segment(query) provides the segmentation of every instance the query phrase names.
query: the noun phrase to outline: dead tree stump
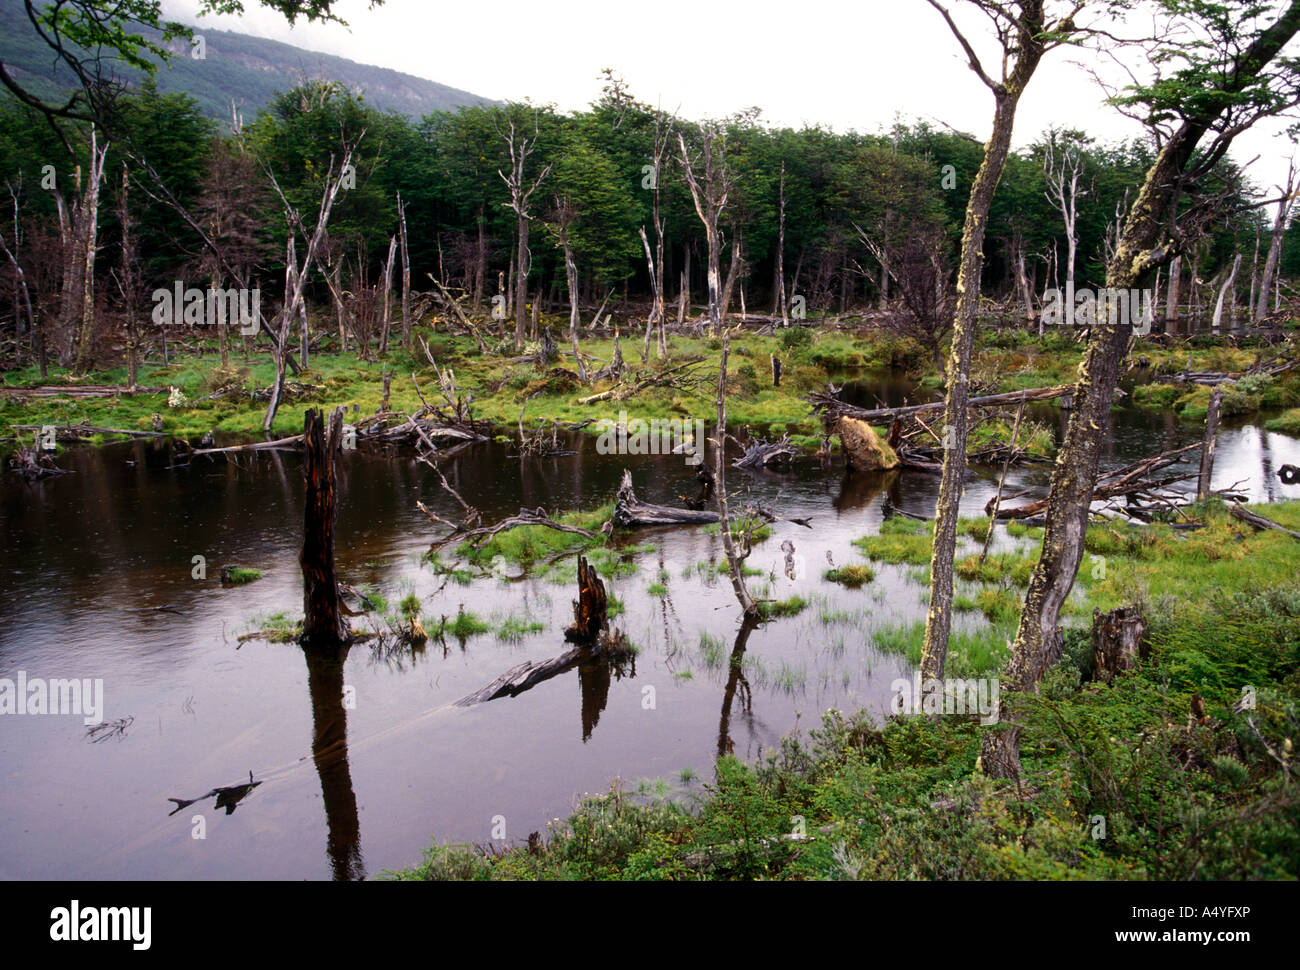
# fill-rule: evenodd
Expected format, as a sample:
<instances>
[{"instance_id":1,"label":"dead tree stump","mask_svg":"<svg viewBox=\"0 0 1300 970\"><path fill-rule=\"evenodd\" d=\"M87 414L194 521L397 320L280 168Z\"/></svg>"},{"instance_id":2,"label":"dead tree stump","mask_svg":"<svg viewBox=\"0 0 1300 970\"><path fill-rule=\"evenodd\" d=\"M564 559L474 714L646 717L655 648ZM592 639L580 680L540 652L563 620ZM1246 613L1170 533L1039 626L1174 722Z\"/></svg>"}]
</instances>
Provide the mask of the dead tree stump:
<instances>
[{"instance_id":1,"label":"dead tree stump","mask_svg":"<svg viewBox=\"0 0 1300 970\"><path fill-rule=\"evenodd\" d=\"M1109 683L1119 674L1132 669L1136 666L1142 652L1142 638L1146 628L1146 621L1136 609L1129 607L1121 607L1106 614L1094 609L1092 636L1094 679Z\"/></svg>"},{"instance_id":2,"label":"dead tree stump","mask_svg":"<svg viewBox=\"0 0 1300 970\"><path fill-rule=\"evenodd\" d=\"M335 456L340 447L344 411L337 407L331 415L327 429L321 412L311 408L305 414L304 437L305 452L304 469L306 484L304 538L300 559L304 580L304 620L301 641L304 646L328 648L348 642L350 634L341 610L335 568L334 532L337 516Z\"/></svg>"},{"instance_id":3,"label":"dead tree stump","mask_svg":"<svg viewBox=\"0 0 1300 970\"><path fill-rule=\"evenodd\" d=\"M591 567L585 557L578 557L578 572L579 599L574 601L575 623L564 632L566 640L583 645L596 643L607 626L607 598L605 588L595 569Z\"/></svg>"},{"instance_id":4,"label":"dead tree stump","mask_svg":"<svg viewBox=\"0 0 1300 970\"><path fill-rule=\"evenodd\" d=\"M1218 423L1220 416L1223 389L1221 385L1214 387L1208 407L1197 489L1197 501L1204 502L1210 494Z\"/></svg>"}]
</instances>

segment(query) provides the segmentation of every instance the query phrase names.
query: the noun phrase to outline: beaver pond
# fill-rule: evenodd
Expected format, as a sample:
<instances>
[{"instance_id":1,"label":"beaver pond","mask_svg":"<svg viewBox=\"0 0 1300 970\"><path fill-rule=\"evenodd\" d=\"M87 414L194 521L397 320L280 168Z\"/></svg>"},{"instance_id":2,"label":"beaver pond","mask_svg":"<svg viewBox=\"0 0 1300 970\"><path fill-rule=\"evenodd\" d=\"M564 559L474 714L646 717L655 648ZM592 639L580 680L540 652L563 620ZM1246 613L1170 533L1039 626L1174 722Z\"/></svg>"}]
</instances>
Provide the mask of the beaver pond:
<instances>
[{"instance_id":1,"label":"beaver pond","mask_svg":"<svg viewBox=\"0 0 1300 970\"><path fill-rule=\"evenodd\" d=\"M775 600L802 597L805 608L742 631L716 525L621 531L602 560L615 627L638 649L626 664L583 664L516 696L460 708L454 703L517 664L564 653L563 629L572 619L575 555L450 574L424 559L440 530L415 505L453 518L457 508L432 471L407 451L364 448L340 456L337 558L340 579L393 605L413 593L432 636L422 650L358 643L341 663L309 658L293 643L238 638L302 607L303 480L300 456L289 451L217 456L183 464L167 440L68 449L58 462L73 473L28 484L8 475L0 486L1 677L103 679L103 725L90 728L74 715L6 717L0 739L0 876L7 878L367 878L416 861L430 840L516 846L617 777L630 789L677 798L702 790L720 750L754 760L790 731L815 726L825 709L888 711L892 680L913 673L904 653L884 646L925 618L926 567L874 561L875 578L854 590L824 579L827 568L867 562L852 540L877 533L891 514L933 515L939 477L924 472L846 473L841 459L804 458L783 471L728 472L734 506L755 500L785 516L751 554L751 590ZM492 523L523 508L594 509L611 501L625 467L646 501L678 505L695 471L678 456L598 455L594 435L564 436L564 455L520 460L503 441L475 444L441 464L451 484ZM1300 497L1275 474L1281 463L1300 464L1300 440L1226 420L1219 433L1214 482L1261 501ZM1105 464L1111 468L1199 440L1202 427L1127 405L1114 411ZM980 467L966 488L962 514L977 517L996 490L999 468ZM1002 642L1007 634L977 611L956 613L955 633ZM1013 466L1006 491L1046 484L1050 465ZM255 583L222 585L221 564L262 570ZM1062 435L1065 413L1047 404L1027 414ZM907 387L867 382L871 394L894 404ZM443 564L467 569L452 543L440 551ZM994 549L1025 542L997 526ZM799 565L791 579L781 545L789 540ZM461 609L482 622L451 631ZM205 557L206 578L194 579L194 556ZM964 535L958 557L980 546Z\"/></svg>"}]
</instances>

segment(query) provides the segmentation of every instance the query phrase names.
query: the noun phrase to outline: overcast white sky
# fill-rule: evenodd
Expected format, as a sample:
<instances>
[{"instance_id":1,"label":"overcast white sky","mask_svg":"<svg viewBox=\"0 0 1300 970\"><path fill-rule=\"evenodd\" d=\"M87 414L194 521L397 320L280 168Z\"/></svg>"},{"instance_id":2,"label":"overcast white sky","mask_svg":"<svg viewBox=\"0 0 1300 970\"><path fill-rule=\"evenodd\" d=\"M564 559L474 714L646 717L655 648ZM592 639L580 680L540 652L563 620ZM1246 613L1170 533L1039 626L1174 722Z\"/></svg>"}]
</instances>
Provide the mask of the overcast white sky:
<instances>
[{"instance_id":1,"label":"overcast white sky","mask_svg":"<svg viewBox=\"0 0 1300 970\"><path fill-rule=\"evenodd\" d=\"M163 0L167 16L270 38L423 77L494 99L554 102L561 111L584 107L600 95L600 70L609 66L625 77L634 97L694 119L725 115L756 104L769 124L795 126L818 123L840 130L874 131L899 117L931 119L986 138L992 116L992 96L972 75L940 16L925 0L642 0L490 0L478 3L448 3L437 0L391 0L371 11L367 0L340 0L335 10L350 26L299 23L291 29L280 15L248 0L244 17L197 18L198 0ZM1016 144L1023 147L1051 124L1079 127L1106 142L1140 133L1137 126L1101 103L1102 91L1073 60L1080 52L1058 49L1040 68L1018 110ZM1240 139L1234 153L1240 162L1261 156L1250 172L1268 186L1280 180L1296 147L1276 123ZM958 17L972 39L987 36L986 20Z\"/></svg>"}]
</instances>

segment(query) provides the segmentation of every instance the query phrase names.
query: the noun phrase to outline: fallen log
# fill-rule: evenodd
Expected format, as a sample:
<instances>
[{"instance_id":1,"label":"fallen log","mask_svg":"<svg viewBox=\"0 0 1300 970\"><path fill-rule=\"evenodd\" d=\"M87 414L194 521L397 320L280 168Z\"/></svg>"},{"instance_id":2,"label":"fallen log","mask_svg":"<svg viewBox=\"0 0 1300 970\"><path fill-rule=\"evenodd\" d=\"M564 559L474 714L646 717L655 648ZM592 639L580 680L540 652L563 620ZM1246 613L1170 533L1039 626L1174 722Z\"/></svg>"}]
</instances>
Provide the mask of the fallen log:
<instances>
[{"instance_id":1,"label":"fallen log","mask_svg":"<svg viewBox=\"0 0 1300 970\"><path fill-rule=\"evenodd\" d=\"M121 435L133 437L167 437L166 433L128 429L117 429L96 427L84 423L77 425L54 426L57 441L76 442L82 441L94 434L102 434ZM13 425L14 429L22 430L43 431L45 426L39 425Z\"/></svg>"},{"instance_id":2,"label":"fallen log","mask_svg":"<svg viewBox=\"0 0 1300 970\"><path fill-rule=\"evenodd\" d=\"M513 697L546 680L551 679L585 662L600 659L616 662L634 653L627 645L621 634L607 635L607 598L603 583L584 557L580 557L578 565L579 598L574 601L575 623L565 631L566 639L578 645L565 653L540 662L528 661L511 668L488 684L457 701L455 706L464 707L508 696Z\"/></svg>"},{"instance_id":3,"label":"fallen log","mask_svg":"<svg viewBox=\"0 0 1300 970\"><path fill-rule=\"evenodd\" d=\"M805 397L815 411L824 412L828 417L844 415L863 421L872 422L890 421L896 417L942 412L947 403L942 400L926 404L870 409L863 409L839 400L833 393L815 392ZM1075 388L1074 384L1009 392L970 398L968 407L975 407L1016 404L1022 400L1031 401L1049 400L1071 394Z\"/></svg>"},{"instance_id":4,"label":"fallen log","mask_svg":"<svg viewBox=\"0 0 1300 970\"><path fill-rule=\"evenodd\" d=\"M1228 507L1229 514L1259 530L1271 530L1283 532L1300 541L1300 533L1288 529L1265 517L1249 511L1237 502L1229 502Z\"/></svg>"},{"instance_id":5,"label":"fallen log","mask_svg":"<svg viewBox=\"0 0 1300 970\"><path fill-rule=\"evenodd\" d=\"M704 524L719 522L719 513L709 510L690 510L652 504L641 501L634 492L630 470L625 469L617 495L612 520L615 526L625 528L632 527L683 524Z\"/></svg>"},{"instance_id":6,"label":"fallen log","mask_svg":"<svg viewBox=\"0 0 1300 970\"><path fill-rule=\"evenodd\" d=\"M285 438L263 442L259 442L216 448L197 449L189 453L192 456L196 456L223 453L286 449L291 446L296 447L301 445L304 439L304 435L300 434Z\"/></svg>"},{"instance_id":7,"label":"fallen log","mask_svg":"<svg viewBox=\"0 0 1300 970\"><path fill-rule=\"evenodd\" d=\"M34 397L42 398L49 397L87 398L145 395L154 395L168 393L169 389L165 387L139 387L100 385L42 385L29 387L0 387L0 393L11 398Z\"/></svg>"}]
</instances>

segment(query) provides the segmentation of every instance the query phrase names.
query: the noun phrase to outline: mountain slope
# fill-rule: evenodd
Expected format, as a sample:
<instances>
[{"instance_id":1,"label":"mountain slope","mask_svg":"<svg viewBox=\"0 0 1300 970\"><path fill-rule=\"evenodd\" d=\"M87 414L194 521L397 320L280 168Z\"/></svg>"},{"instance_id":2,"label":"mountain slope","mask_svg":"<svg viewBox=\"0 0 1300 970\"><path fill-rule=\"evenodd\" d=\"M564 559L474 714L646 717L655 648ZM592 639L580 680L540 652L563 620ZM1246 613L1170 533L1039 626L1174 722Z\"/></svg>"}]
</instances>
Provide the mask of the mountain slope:
<instances>
[{"instance_id":1,"label":"mountain slope","mask_svg":"<svg viewBox=\"0 0 1300 970\"><path fill-rule=\"evenodd\" d=\"M204 112L218 118L229 119L232 100L249 120L277 94L305 79L323 78L340 82L351 90L363 92L366 102L379 109L417 118L433 111L453 109L461 105L489 104L494 102L467 91L386 68L361 64L338 56L304 50L281 42L203 27L195 28L206 44L205 58L193 59L188 46L175 45L176 57L156 71L158 89L165 92L184 92L195 98ZM56 67L53 53L37 36L28 21L21 0L0 0L0 58L20 84L43 96L54 96L70 84L71 73ZM140 80L139 72L122 68L120 76L136 83Z\"/></svg>"}]
</instances>

